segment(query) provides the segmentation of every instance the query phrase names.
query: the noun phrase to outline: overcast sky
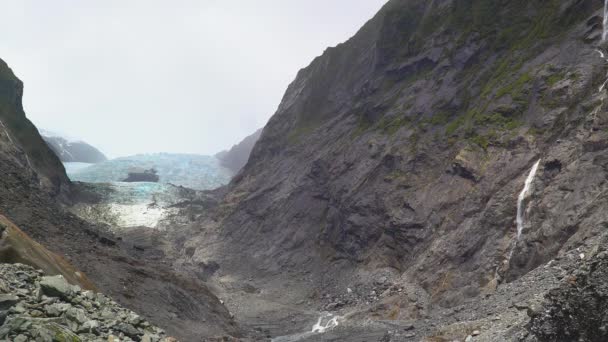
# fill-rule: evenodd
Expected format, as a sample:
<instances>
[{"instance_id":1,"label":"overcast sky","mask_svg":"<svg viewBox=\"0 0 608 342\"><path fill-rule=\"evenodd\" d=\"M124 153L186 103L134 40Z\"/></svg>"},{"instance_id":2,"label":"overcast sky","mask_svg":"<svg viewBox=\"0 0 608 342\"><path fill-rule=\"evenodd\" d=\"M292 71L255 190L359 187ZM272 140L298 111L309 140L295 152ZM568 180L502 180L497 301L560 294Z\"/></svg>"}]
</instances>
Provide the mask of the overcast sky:
<instances>
[{"instance_id":1,"label":"overcast sky","mask_svg":"<svg viewBox=\"0 0 608 342\"><path fill-rule=\"evenodd\" d=\"M299 69L307 65L327 47L345 41L379 10L386 0L136 0L92 0L84 1L62 0L4 0L0 14L0 55L25 83L24 106L28 117L40 128L62 133L88 141L111 157L150 152L177 152L211 154L227 148L266 123L276 109L285 90Z\"/></svg>"}]
</instances>

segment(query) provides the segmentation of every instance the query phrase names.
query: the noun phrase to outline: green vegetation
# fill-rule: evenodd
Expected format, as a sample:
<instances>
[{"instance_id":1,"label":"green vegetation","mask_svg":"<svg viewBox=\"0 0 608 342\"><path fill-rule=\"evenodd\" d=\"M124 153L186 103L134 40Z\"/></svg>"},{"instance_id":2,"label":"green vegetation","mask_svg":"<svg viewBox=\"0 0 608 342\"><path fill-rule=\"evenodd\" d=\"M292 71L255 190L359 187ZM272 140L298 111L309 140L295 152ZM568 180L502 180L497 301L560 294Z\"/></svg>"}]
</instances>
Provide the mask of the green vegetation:
<instances>
[{"instance_id":1,"label":"green vegetation","mask_svg":"<svg viewBox=\"0 0 608 342\"><path fill-rule=\"evenodd\" d=\"M487 149L489 145L489 141L487 137L482 135L474 135L468 139L470 141L475 144L476 144L481 147L485 150Z\"/></svg>"},{"instance_id":2,"label":"green vegetation","mask_svg":"<svg viewBox=\"0 0 608 342\"><path fill-rule=\"evenodd\" d=\"M564 79L565 79L566 75L564 72L560 72L550 75L547 79L547 85L551 87L552 87L558 82Z\"/></svg>"},{"instance_id":3,"label":"green vegetation","mask_svg":"<svg viewBox=\"0 0 608 342\"><path fill-rule=\"evenodd\" d=\"M516 101L516 102L523 101L524 93L524 86L531 82L532 78L530 74L526 72L519 77L516 81L510 84L499 89L496 94L496 98L500 98L506 95L510 95L512 99Z\"/></svg>"},{"instance_id":4,"label":"green vegetation","mask_svg":"<svg viewBox=\"0 0 608 342\"><path fill-rule=\"evenodd\" d=\"M387 134L392 136L401 128L411 123L411 119L409 117L402 115L404 116L399 116L391 118L385 118L387 117L382 118L382 119L378 125L378 129Z\"/></svg>"},{"instance_id":5,"label":"green vegetation","mask_svg":"<svg viewBox=\"0 0 608 342\"><path fill-rule=\"evenodd\" d=\"M445 125L450 122L449 121L450 117L450 113L445 111L441 111L436 113L429 118L424 121L436 126L440 125Z\"/></svg>"}]
</instances>

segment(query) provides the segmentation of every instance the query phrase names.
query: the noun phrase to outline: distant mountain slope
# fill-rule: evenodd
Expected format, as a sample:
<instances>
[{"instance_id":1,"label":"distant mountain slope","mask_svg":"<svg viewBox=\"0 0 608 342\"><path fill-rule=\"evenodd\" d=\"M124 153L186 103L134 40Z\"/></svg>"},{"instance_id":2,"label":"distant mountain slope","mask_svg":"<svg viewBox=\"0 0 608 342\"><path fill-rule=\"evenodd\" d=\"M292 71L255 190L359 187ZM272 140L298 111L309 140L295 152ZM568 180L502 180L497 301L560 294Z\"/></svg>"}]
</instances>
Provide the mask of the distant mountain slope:
<instances>
[{"instance_id":1,"label":"distant mountain slope","mask_svg":"<svg viewBox=\"0 0 608 342\"><path fill-rule=\"evenodd\" d=\"M150 169L156 169L160 183L169 183L199 190L213 189L228 183L232 173L222 166L217 158L211 156L184 154L156 153L155 154L143 154L118 158L72 171L69 175L72 180L77 181L96 183L105 182L119 182L125 180L131 172L139 172Z\"/></svg>"},{"instance_id":2,"label":"distant mountain slope","mask_svg":"<svg viewBox=\"0 0 608 342\"><path fill-rule=\"evenodd\" d=\"M75 141L45 130L40 130L41 136L60 159L63 162L101 163L107 160L107 158L101 151L89 144L83 141Z\"/></svg>"},{"instance_id":3,"label":"distant mountain slope","mask_svg":"<svg viewBox=\"0 0 608 342\"><path fill-rule=\"evenodd\" d=\"M215 155L221 162L222 166L223 166L229 169L235 174L237 173L244 167L248 160L251 152L255 144L261 135L262 133L262 129L258 129L257 131L243 139L241 142L235 145L229 150L220 152Z\"/></svg>"}]
</instances>

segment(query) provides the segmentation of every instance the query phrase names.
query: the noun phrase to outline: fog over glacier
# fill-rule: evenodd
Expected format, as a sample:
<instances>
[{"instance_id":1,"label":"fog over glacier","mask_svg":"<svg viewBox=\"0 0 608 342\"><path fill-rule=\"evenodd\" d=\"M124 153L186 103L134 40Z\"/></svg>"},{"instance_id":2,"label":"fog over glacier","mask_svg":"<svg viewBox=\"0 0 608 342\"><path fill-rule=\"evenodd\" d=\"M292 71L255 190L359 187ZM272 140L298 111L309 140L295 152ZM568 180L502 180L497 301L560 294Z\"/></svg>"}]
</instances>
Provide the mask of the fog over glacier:
<instances>
[{"instance_id":1,"label":"fog over glacier","mask_svg":"<svg viewBox=\"0 0 608 342\"><path fill-rule=\"evenodd\" d=\"M228 1L210 0L148 1L43 1L25 0L4 3L0 18L0 29L5 33L0 41L3 57L25 83L24 105L28 116L37 126L86 140L111 157L151 152L171 152L211 154L227 148L266 123L275 110L287 86L295 76L297 70L305 66L328 46L333 46L347 39L387 1L383 0L320 0L300 1L290 0Z\"/></svg>"}]
</instances>

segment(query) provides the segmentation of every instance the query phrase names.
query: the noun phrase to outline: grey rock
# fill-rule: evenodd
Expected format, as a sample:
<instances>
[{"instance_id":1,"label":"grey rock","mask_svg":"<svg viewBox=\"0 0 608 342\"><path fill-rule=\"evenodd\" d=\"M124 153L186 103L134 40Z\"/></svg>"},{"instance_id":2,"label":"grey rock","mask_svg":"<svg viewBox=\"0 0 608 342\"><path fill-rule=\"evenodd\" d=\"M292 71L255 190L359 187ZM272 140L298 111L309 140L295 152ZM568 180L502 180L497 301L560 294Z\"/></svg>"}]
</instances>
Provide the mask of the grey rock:
<instances>
[{"instance_id":1,"label":"grey rock","mask_svg":"<svg viewBox=\"0 0 608 342\"><path fill-rule=\"evenodd\" d=\"M115 330L123 333L127 336L134 338L143 334L143 333L136 329L133 325L126 323L120 323L114 327Z\"/></svg>"},{"instance_id":2,"label":"grey rock","mask_svg":"<svg viewBox=\"0 0 608 342\"><path fill-rule=\"evenodd\" d=\"M75 322L81 324L85 323L87 321L87 317L86 312L82 309L71 307L66 312L65 317L70 320Z\"/></svg>"},{"instance_id":3,"label":"grey rock","mask_svg":"<svg viewBox=\"0 0 608 342\"><path fill-rule=\"evenodd\" d=\"M78 330L78 332L83 333L87 333L85 332L92 333L96 333L100 327L100 325L98 321L94 320L89 320L82 324L82 325Z\"/></svg>"},{"instance_id":4,"label":"grey rock","mask_svg":"<svg viewBox=\"0 0 608 342\"><path fill-rule=\"evenodd\" d=\"M0 310L7 310L11 308L15 305L20 301L20 298L17 296L9 294L0 294Z\"/></svg>"},{"instance_id":5,"label":"grey rock","mask_svg":"<svg viewBox=\"0 0 608 342\"><path fill-rule=\"evenodd\" d=\"M64 299L69 299L73 291L71 285L65 280L63 276L60 275L56 276L43 276L40 282L40 286L42 293L48 296L55 297L60 297Z\"/></svg>"},{"instance_id":6,"label":"grey rock","mask_svg":"<svg viewBox=\"0 0 608 342\"><path fill-rule=\"evenodd\" d=\"M27 342L29 340L28 337L22 334L20 334L16 336L13 341L16 342Z\"/></svg>"}]
</instances>

